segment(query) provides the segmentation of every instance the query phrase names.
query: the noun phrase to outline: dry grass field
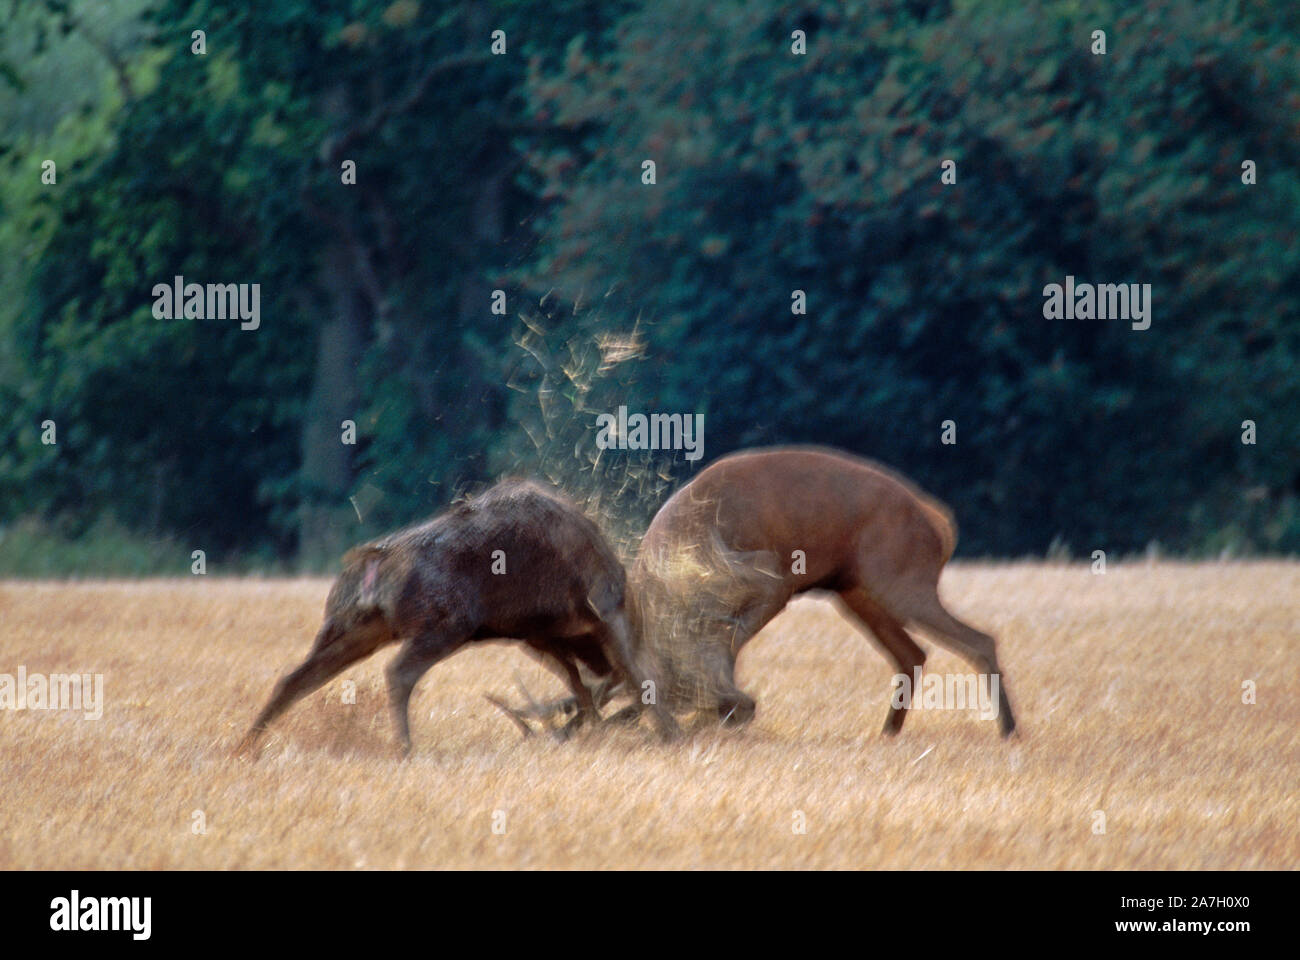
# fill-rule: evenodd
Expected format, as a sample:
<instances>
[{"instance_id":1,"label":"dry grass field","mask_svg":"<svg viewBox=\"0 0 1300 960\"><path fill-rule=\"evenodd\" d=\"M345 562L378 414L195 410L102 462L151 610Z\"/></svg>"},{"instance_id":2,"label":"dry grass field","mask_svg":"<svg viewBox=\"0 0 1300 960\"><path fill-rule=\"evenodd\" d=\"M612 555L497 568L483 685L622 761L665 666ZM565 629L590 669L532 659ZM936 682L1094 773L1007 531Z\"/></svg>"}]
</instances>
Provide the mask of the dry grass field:
<instances>
[{"instance_id":1,"label":"dry grass field","mask_svg":"<svg viewBox=\"0 0 1300 960\"><path fill-rule=\"evenodd\" d=\"M1083 565L953 565L941 584L944 600L956 614L996 636L1020 730L1010 742L973 713L913 710L899 739L880 738L893 671L828 601L801 598L768 627L740 657L739 683L759 699L757 720L739 732L698 721L679 744L659 744L649 727L590 731L563 745L538 736L527 741L481 695L490 690L513 698L516 670L537 695L561 692L560 683L509 644L467 650L429 671L412 700L415 751L408 763L396 760L381 670L391 654L383 651L300 703L272 728L259 760L241 762L229 754L281 672L302 659L318 626L328 581L194 579L144 582L0 583L0 673L104 673L105 709L99 721L62 711L0 711L0 868L777 867L808 868L1293 868L1300 866L1300 565L1279 563L1113 565L1100 577ZM918 633L933 672L966 672L963 664ZM1257 703L1241 702L1246 679L1256 683ZM345 679L356 682L355 704L342 703Z\"/></svg>"}]
</instances>

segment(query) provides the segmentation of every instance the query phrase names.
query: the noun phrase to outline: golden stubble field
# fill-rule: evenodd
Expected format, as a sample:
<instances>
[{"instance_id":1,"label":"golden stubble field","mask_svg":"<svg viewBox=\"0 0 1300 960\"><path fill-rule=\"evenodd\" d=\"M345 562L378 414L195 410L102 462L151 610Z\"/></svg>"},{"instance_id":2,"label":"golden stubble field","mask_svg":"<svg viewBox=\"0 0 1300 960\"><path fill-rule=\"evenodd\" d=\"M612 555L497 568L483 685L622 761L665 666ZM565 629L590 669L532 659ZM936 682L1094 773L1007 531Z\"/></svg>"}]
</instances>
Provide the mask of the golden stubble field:
<instances>
[{"instance_id":1,"label":"golden stubble field","mask_svg":"<svg viewBox=\"0 0 1300 960\"><path fill-rule=\"evenodd\" d=\"M539 737L526 741L481 695L488 690L511 696L516 671L536 694L560 693L560 683L509 644L466 650L426 674L412 702L415 751L408 763L396 760L383 680L386 650L298 704L272 729L259 760L241 762L229 754L281 672L302 659L317 627L329 581L192 579L142 582L0 582L0 672L94 672L106 676L103 719L64 712L0 710L0 868L489 868L710 867L880 868L1297 868L1300 854L1300 565L1283 563L1113 565L1100 577L1083 565L955 565L944 575L941 592L954 613L996 635L1020 730L1008 743L974 713L913 711L899 739L880 738L893 671L827 600L798 599L753 642L740 659L740 683L759 699L756 723L736 733L698 722L682 743L660 745L649 727L590 731L563 745ZM933 672L966 671L962 663L919 634ZM1241 702L1246 680L1255 681L1257 703ZM347 679L356 682L355 704L342 702Z\"/></svg>"}]
</instances>

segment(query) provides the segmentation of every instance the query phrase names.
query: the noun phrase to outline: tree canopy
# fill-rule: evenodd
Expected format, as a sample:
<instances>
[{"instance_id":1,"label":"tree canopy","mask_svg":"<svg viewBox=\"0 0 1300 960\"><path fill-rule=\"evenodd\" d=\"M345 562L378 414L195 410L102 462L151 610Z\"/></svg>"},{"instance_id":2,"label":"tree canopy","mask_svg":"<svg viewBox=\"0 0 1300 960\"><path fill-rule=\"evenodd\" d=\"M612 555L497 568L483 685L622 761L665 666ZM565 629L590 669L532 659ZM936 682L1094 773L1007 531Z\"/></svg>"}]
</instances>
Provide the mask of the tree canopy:
<instances>
[{"instance_id":1,"label":"tree canopy","mask_svg":"<svg viewBox=\"0 0 1300 960\"><path fill-rule=\"evenodd\" d=\"M634 529L690 472L732 449L772 443L827 443L888 462L952 505L962 528L959 555L1020 555L1067 543L1072 549L1295 552L1300 546L1300 15L1259 1L879 2L420 2L167 0L118 6L36 0L12 4L0 67L0 525L33 517L74 539L107 518L140 536L314 568L362 537L416 519L502 472L546 474L597 499ZM705 414L705 459L595 450L596 413L629 410ZM260 285L260 327L199 317L157 318L151 289L174 279ZM1048 318L1043 289L1070 276L1082 283L1150 284L1150 328L1115 319ZM160 560L159 569L184 569L186 552Z\"/></svg>"}]
</instances>

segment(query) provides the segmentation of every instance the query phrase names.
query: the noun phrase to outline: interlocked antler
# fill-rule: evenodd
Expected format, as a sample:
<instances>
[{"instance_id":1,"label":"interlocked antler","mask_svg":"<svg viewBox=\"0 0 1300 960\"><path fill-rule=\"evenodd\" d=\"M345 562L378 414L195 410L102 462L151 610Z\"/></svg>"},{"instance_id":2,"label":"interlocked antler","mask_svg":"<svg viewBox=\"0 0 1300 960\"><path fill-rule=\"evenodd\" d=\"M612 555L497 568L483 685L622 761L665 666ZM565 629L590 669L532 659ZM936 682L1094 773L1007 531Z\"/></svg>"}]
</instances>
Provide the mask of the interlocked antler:
<instances>
[{"instance_id":1,"label":"interlocked antler","mask_svg":"<svg viewBox=\"0 0 1300 960\"><path fill-rule=\"evenodd\" d=\"M485 699L503 711L520 730L524 737L531 736L534 732L529 723L530 719L540 721L555 739L564 739L562 732L567 728L556 728L554 717L575 713L578 709L577 698L573 696L561 697L539 703L532 696L517 673L514 679L526 702L525 706L515 707L490 694L484 694ZM613 684L607 677L590 688L597 711L610 701L622 689L623 683Z\"/></svg>"},{"instance_id":2,"label":"interlocked antler","mask_svg":"<svg viewBox=\"0 0 1300 960\"><path fill-rule=\"evenodd\" d=\"M516 672L515 681L526 702L527 707L512 707L501 700L489 694L485 694L485 698L504 712L520 729L523 736L529 737L534 733L527 720L532 719L541 721L550 733L555 736L554 716L563 711L564 705L569 701L574 701L574 698L562 698L541 704L536 701L528 690L521 677Z\"/></svg>"}]
</instances>

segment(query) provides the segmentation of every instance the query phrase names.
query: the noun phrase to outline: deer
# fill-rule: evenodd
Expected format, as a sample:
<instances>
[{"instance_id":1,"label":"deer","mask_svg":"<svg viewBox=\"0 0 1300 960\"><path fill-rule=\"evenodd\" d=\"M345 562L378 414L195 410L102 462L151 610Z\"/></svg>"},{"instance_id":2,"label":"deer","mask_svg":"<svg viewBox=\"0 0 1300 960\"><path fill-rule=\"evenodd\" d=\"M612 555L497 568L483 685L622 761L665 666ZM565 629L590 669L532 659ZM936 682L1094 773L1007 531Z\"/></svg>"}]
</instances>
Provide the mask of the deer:
<instances>
[{"instance_id":1,"label":"deer","mask_svg":"<svg viewBox=\"0 0 1300 960\"><path fill-rule=\"evenodd\" d=\"M236 751L239 756L252 752L271 723L298 700L321 687L349 665L392 643L401 647L386 672L391 712L401 755L411 754L409 702L417 682L431 667L471 643L516 640L569 684L577 709L561 737L600 716L592 688L601 679L608 685L654 683L633 644L626 604L626 571L596 524L564 496L528 480L508 479L424 522L354 548L343 557L343 569L327 596L323 621L306 660L281 678ZM663 739L670 740L679 732L670 712L653 711Z\"/></svg>"},{"instance_id":2,"label":"deer","mask_svg":"<svg viewBox=\"0 0 1300 960\"><path fill-rule=\"evenodd\" d=\"M647 528L629 576L634 632L640 651L658 661L662 699L676 712L713 704L723 725L749 723L756 711L755 701L735 686L735 662L742 648L797 595L809 592L827 593L838 599L841 612L872 639L900 676L917 677L927 655L909 633L909 626L922 626L940 643L998 682L998 717L1001 735L1010 736L1016 725L1001 674L994 638L951 615L939 598L937 581L955 549L957 533L953 515L944 505L883 465L842 451L820 447L774 447L741 451L714 461L664 503ZM900 733L912 698L893 696L882 733L891 737ZM570 699L534 706L530 714L574 704Z\"/></svg>"},{"instance_id":3,"label":"deer","mask_svg":"<svg viewBox=\"0 0 1300 960\"><path fill-rule=\"evenodd\" d=\"M835 449L817 447L775 447L741 451L713 462L674 494L655 515L644 536L630 576L641 642L656 651L671 650L684 618L691 634L687 676L673 666L675 656L664 656L668 698L680 704L703 685L714 693L721 722L741 725L754 717L756 702L736 687L733 670L740 650L797 595L816 590L837 596L843 613L872 638L900 675L917 676L927 657L907 629L916 624L988 677L998 677L998 716L1001 735L1010 736L1016 726L999 665L994 638L954 617L939 600L938 581L956 546L957 528L949 508L885 466ZM911 697L892 697L882 734L890 737L901 732Z\"/></svg>"}]
</instances>

